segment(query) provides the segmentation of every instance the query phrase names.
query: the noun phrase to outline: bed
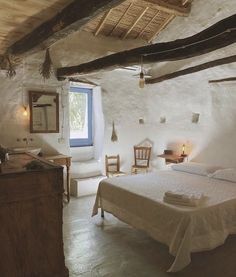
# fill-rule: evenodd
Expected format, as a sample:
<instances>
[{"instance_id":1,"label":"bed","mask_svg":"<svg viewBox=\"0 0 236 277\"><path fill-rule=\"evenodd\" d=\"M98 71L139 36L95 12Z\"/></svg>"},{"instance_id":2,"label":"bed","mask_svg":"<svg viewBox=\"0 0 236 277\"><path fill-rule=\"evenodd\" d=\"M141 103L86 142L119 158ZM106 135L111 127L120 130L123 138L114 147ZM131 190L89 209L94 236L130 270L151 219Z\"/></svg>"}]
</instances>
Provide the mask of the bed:
<instances>
[{"instance_id":1,"label":"bed","mask_svg":"<svg viewBox=\"0 0 236 277\"><path fill-rule=\"evenodd\" d=\"M105 179L100 182L93 211L93 215L97 214L99 208L112 214L123 221L138 229L143 230L153 238L169 247L169 253L176 257L168 272L174 272L179 271L188 265L191 261L191 253L208 250L212 249L224 243L229 234L236 234L236 183L221 180L184 172L171 170L152 173L126 176ZM165 191L177 189L193 193L203 193L207 198L204 204L198 207L187 207L168 204L162 201Z\"/></svg>"}]
</instances>

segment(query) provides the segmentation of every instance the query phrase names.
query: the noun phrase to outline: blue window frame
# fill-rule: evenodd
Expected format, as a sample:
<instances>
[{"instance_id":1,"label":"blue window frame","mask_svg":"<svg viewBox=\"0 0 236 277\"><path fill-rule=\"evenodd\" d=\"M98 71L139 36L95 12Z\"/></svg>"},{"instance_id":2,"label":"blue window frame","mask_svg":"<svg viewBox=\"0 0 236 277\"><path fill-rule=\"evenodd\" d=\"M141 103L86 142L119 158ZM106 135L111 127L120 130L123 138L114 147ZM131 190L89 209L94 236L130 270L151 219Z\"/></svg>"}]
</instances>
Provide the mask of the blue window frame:
<instances>
[{"instance_id":1,"label":"blue window frame","mask_svg":"<svg viewBox=\"0 0 236 277\"><path fill-rule=\"evenodd\" d=\"M73 86L70 87L69 99L70 109L69 108L70 124L70 147L74 147L91 146L93 145L92 130L92 89Z\"/></svg>"}]
</instances>

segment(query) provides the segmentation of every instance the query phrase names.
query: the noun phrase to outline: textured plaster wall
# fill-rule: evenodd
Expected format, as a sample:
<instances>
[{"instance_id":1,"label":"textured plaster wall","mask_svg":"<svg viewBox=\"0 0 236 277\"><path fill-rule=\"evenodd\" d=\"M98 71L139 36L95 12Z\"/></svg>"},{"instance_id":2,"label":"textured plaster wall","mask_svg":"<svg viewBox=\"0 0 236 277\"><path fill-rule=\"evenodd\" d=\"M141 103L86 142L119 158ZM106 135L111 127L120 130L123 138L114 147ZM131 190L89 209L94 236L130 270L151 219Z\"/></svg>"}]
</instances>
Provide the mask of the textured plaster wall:
<instances>
[{"instance_id":1,"label":"textured plaster wall","mask_svg":"<svg viewBox=\"0 0 236 277\"><path fill-rule=\"evenodd\" d=\"M181 146L184 142L187 146L187 150L190 155L189 160L193 160L226 166L236 166L235 150L236 144L235 112L236 98L236 83L209 84L207 80L235 76L235 64L230 64L174 79L158 84L146 86L142 91L138 87L138 81L131 73L114 71L103 75L101 82L104 89L104 109L107 127L106 131L105 152L112 153L120 153L124 169L129 169L133 159L132 146L146 138L153 140L153 157L152 164L154 168L164 168L164 160L155 157L169 147L181 154ZM204 1L199 0L194 2L191 15L187 18L178 18L173 21L157 40L157 42L172 40L192 35L235 13L236 7L234 0L221 1L217 0ZM222 57L233 55L235 51L235 44L199 57L181 61L160 63L152 67L151 71L154 77L160 75ZM110 141L112 119L117 123L119 141L114 143ZM198 124L191 123L192 113L200 113L200 119ZM140 117L144 118L145 124L140 126L137 121ZM166 123L161 125L160 120L162 116L166 117Z\"/></svg>"},{"instance_id":2,"label":"textured plaster wall","mask_svg":"<svg viewBox=\"0 0 236 277\"><path fill-rule=\"evenodd\" d=\"M207 80L235 76L235 64L214 68L154 85L147 86L143 89L138 89L138 79L132 71L117 70L89 75L85 77L103 86L102 94L103 108L105 119L105 130L104 153L111 154L119 153L121 156L122 170L129 170L133 160L133 146L146 138L153 141L152 167L157 168L164 167L164 160L155 157L167 148L173 149L180 153L182 144L185 143L190 154L190 159L228 166L236 166L235 150L236 146L236 132L235 128L236 114L235 108L236 102L236 83L209 84ZM0 92L0 142L10 146L15 146L17 137L31 136L28 131L28 120L22 116L21 108L22 98L22 86L25 93L30 89L48 89L62 91L66 94L68 90L68 83L60 83L54 78L44 84L38 73L38 67L43 58L43 53L29 57L25 62L25 67L18 69L17 76L12 80L8 80L1 75ZM114 52L139 46L142 42L127 42L101 38L96 38L84 32L79 32L68 37L52 47L51 54L55 67L77 64ZM195 0L191 15L187 18L177 17L158 38L158 41L167 41L195 34L218 21L236 12L235 0L208 0ZM235 54L235 44L222 49L199 57L176 62L169 62L153 65L151 70L153 77L218 58ZM68 137L68 119L67 100L65 95L63 102L65 106L65 118L64 143L57 143L62 134L33 135L35 144L39 144L47 151L69 152ZM114 121L118 136L118 142L111 142L112 121ZM200 120L198 124L191 123L192 113L200 113ZM160 124L160 117L166 117L166 124ZM139 117L144 119L144 124L138 124Z\"/></svg>"},{"instance_id":3,"label":"textured plaster wall","mask_svg":"<svg viewBox=\"0 0 236 277\"><path fill-rule=\"evenodd\" d=\"M68 91L69 85L68 81L58 82L54 76L49 80L43 80L39 73L39 68L44 58L45 52L40 53L27 57L24 61L22 65L18 67L16 76L12 79L7 79L3 71L0 75L0 143L8 147L21 147L25 146L25 142L21 141L24 137L33 138L33 142L30 142L30 146L40 146L44 153L51 154L58 152L66 154L70 153L69 142L68 115ZM136 42L130 41L126 42L122 41L117 41L113 39L96 38L91 34L83 32L78 32L61 41L52 47L50 51L54 66L57 67L81 63L115 52L135 47L144 43L140 41ZM29 117L23 116L23 105L28 105L28 90L50 91L59 93L60 97L60 133L56 134L30 134L29 129ZM93 149L82 148L78 151L74 151L76 156L83 160L91 157ZM21 139L20 143L16 139Z\"/></svg>"},{"instance_id":4,"label":"textured plaster wall","mask_svg":"<svg viewBox=\"0 0 236 277\"><path fill-rule=\"evenodd\" d=\"M23 138L32 138L34 142L30 142L30 146L40 146L46 153L57 153L55 152L67 153L69 149L67 143L59 143L58 140L62 135L61 123L60 126L60 134L29 134L29 116L23 116L23 105L26 105L28 109L28 91L33 90L40 91L57 92L60 96L60 121L63 122L63 113L62 104L67 106L67 84L63 83L58 83L54 77L49 81L44 82L39 76L38 70L39 66L38 64L31 64L25 61L24 67L18 68L16 77L11 80L7 79L3 74L0 77L1 82L0 89L0 134L0 143L8 147L21 147L25 146L25 142L22 141ZM67 113L66 109L64 113L65 128L63 133L68 134ZM19 142L16 140L18 139L22 140Z\"/></svg>"}]
</instances>

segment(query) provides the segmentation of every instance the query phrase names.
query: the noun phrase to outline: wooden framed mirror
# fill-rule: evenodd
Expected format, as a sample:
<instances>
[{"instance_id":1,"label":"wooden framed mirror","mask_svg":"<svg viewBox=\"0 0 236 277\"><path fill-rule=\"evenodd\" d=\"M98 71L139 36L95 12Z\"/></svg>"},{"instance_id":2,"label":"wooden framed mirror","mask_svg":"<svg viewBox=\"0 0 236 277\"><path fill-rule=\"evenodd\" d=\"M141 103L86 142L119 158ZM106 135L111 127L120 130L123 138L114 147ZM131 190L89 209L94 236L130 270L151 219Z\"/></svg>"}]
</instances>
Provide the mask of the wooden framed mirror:
<instances>
[{"instance_id":1,"label":"wooden framed mirror","mask_svg":"<svg viewBox=\"0 0 236 277\"><path fill-rule=\"evenodd\" d=\"M33 91L29 91L29 96L30 118L30 133L59 133L59 98L58 93L50 92Z\"/></svg>"}]
</instances>

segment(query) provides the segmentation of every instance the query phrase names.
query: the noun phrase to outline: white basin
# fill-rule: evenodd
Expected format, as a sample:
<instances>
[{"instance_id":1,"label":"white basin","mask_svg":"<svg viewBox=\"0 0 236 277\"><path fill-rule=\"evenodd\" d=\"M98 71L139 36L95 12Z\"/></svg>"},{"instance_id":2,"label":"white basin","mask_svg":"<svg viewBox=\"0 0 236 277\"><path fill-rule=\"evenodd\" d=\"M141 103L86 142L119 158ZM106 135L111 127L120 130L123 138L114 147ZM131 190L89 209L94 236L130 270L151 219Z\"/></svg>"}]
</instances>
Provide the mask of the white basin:
<instances>
[{"instance_id":1,"label":"white basin","mask_svg":"<svg viewBox=\"0 0 236 277\"><path fill-rule=\"evenodd\" d=\"M20 148L13 148L12 150L16 153L27 152L31 153L35 155L38 155L40 153L41 149L42 148L32 147L24 147Z\"/></svg>"}]
</instances>

